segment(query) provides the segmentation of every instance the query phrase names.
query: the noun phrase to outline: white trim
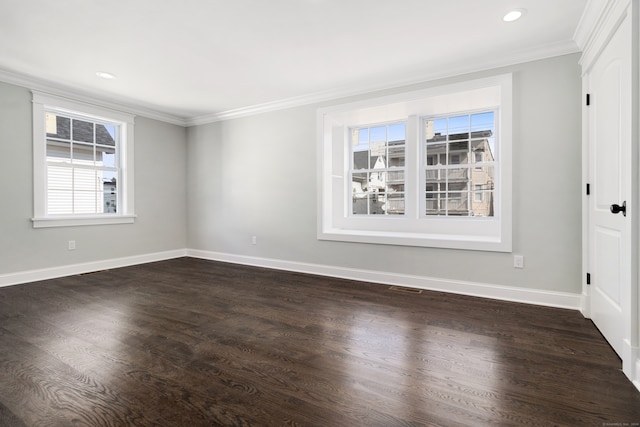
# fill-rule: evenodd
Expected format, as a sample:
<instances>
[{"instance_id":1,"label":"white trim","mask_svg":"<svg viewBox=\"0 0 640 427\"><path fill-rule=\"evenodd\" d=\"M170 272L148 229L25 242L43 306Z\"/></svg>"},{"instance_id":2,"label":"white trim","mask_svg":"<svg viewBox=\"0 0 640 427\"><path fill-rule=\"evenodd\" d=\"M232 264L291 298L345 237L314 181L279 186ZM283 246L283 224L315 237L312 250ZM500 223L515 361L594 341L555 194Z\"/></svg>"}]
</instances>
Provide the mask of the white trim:
<instances>
[{"instance_id":1,"label":"white trim","mask_svg":"<svg viewBox=\"0 0 640 427\"><path fill-rule=\"evenodd\" d=\"M147 263L160 261L187 256L187 249L175 250L104 260L34 270L5 274L0 275L0 287L2 287L38 281L93 272L108 269L118 268Z\"/></svg>"},{"instance_id":2,"label":"white trim","mask_svg":"<svg viewBox=\"0 0 640 427\"><path fill-rule=\"evenodd\" d=\"M317 171L318 203L317 239L322 240L351 241L364 243L432 247L508 252L512 251L512 150L512 73L494 76L342 104L319 108L317 112ZM351 215L345 204L351 194L351 184L348 180L347 141L347 127L406 120L415 117L486 110L496 110L496 129L499 140L496 156L496 185L495 216L488 218L469 217L425 218L418 210L418 200L422 199L417 186L406 188L406 199L414 202L414 211L406 211L406 215L357 217ZM422 137L407 126L407 149L416 151ZM406 169L407 176L416 178L422 175L423 164L408 161ZM417 130L420 122L414 120Z\"/></svg>"},{"instance_id":3,"label":"white trim","mask_svg":"<svg viewBox=\"0 0 640 427\"><path fill-rule=\"evenodd\" d=\"M145 117L176 125L186 127L187 123L185 118L159 111L152 107L144 106L142 102L128 103L121 100L115 100L107 96L88 91L84 91L30 76L24 75L0 68L0 81L37 91L46 92L57 96L71 98L90 104L97 104L111 109Z\"/></svg>"},{"instance_id":4,"label":"white trim","mask_svg":"<svg viewBox=\"0 0 640 427\"><path fill-rule=\"evenodd\" d=\"M34 228L63 227L81 225L98 225L132 223L135 221L134 174L134 137L135 115L92 104L68 98L32 90L33 132L33 170L34 178L33 185L34 189L33 193L34 213L32 220ZM97 214L89 215L56 216L47 214L46 200L47 194L46 171L46 133L44 119L44 115L47 110L58 111L97 120L117 123L120 128L118 149L119 157L118 167L119 171L120 188L118 202L118 213L105 215Z\"/></svg>"},{"instance_id":5,"label":"white trim","mask_svg":"<svg viewBox=\"0 0 640 427\"><path fill-rule=\"evenodd\" d=\"M123 102L121 99L115 100L107 95L71 87L4 69L0 69L0 81L61 96L71 97L89 103L99 103L110 108L185 127L195 126L270 112L379 91L393 89L440 79L478 72L580 52L575 40L565 40L530 49L525 51L519 51L468 61L461 65L457 65L399 80L388 80L382 83L350 86L267 102L219 112L189 117L183 117L161 111L154 106L149 106L140 101Z\"/></svg>"},{"instance_id":6,"label":"white trim","mask_svg":"<svg viewBox=\"0 0 640 427\"><path fill-rule=\"evenodd\" d=\"M98 225L121 224L130 224L135 222L136 215L112 215L108 216L97 216L75 217L54 217L32 218L33 228L43 228L60 227L79 226Z\"/></svg>"},{"instance_id":7,"label":"white trim","mask_svg":"<svg viewBox=\"0 0 640 427\"><path fill-rule=\"evenodd\" d=\"M464 65L441 69L437 71L399 80L387 81L378 84L356 85L294 97L269 102L190 118L185 121L187 126L193 126L250 116L258 114L334 100L347 97L368 94L378 91L396 89L406 86L424 83L441 79L464 75L539 60L581 52L574 40L561 41L525 51L519 51L471 61L466 61Z\"/></svg>"},{"instance_id":8,"label":"white trim","mask_svg":"<svg viewBox=\"0 0 640 427\"><path fill-rule=\"evenodd\" d=\"M636 354L635 373L636 374L631 377L632 382L638 390L639 392L640 390L640 350L636 349Z\"/></svg>"},{"instance_id":9,"label":"white trim","mask_svg":"<svg viewBox=\"0 0 640 427\"><path fill-rule=\"evenodd\" d=\"M615 32L627 16L629 11L630 0L608 0L605 6L602 8L597 20L590 32L584 46L582 46L582 54L578 64L581 65L583 76L587 74L604 49Z\"/></svg>"},{"instance_id":10,"label":"white trim","mask_svg":"<svg viewBox=\"0 0 640 427\"><path fill-rule=\"evenodd\" d=\"M636 388L640 391L640 347L631 345L630 341L625 339L623 345L623 353L622 357L623 364L622 368L624 374L629 378Z\"/></svg>"},{"instance_id":11,"label":"white trim","mask_svg":"<svg viewBox=\"0 0 640 427\"><path fill-rule=\"evenodd\" d=\"M499 285L453 280L386 272L357 269L256 257L191 249L187 249L187 256L204 259L273 269L319 275L389 285L396 285L428 290L438 291L500 300L576 310L580 310L581 295L570 293L512 287Z\"/></svg>"},{"instance_id":12,"label":"white trim","mask_svg":"<svg viewBox=\"0 0 640 427\"><path fill-rule=\"evenodd\" d=\"M340 267L318 264L306 263L191 249L174 250L84 263L4 274L0 275L0 287L15 285L87 273L184 257L188 257L302 273L389 285L396 285L500 300L576 310L580 309L580 294L520 288L506 286L402 274Z\"/></svg>"},{"instance_id":13,"label":"white trim","mask_svg":"<svg viewBox=\"0 0 640 427\"><path fill-rule=\"evenodd\" d=\"M580 20L575 30L573 38L581 51L585 50L586 46L591 42L592 32L600 23L599 22L605 14L604 11L610 9L611 5L615 0L608 0L604 2L601 0L588 0Z\"/></svg>"}]
</instances>

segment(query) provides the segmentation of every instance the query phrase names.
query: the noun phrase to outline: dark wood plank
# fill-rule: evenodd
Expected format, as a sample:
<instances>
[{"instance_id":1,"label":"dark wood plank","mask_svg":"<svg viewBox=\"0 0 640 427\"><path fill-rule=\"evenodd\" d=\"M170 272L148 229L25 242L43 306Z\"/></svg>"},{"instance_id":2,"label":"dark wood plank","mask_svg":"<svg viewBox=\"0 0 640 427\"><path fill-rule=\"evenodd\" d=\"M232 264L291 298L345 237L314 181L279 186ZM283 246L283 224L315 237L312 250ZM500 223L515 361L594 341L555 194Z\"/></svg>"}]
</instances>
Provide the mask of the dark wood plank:
<instances>
[{"instance_id":1,"label":"dark wood plank","mask_svg":"<svg viewBox=\"0 0 640 427\"><path fill-rule=\"evenodd\" d=\"M434 292L417 295L393 291L379 285L185 258L0 289L0 426L45 425L167 425L454 426L512 425L535 426L582 426L640 422L640 394L620 371L620 361L592 324L576 312Z\"/></svg>"}]
</instances>

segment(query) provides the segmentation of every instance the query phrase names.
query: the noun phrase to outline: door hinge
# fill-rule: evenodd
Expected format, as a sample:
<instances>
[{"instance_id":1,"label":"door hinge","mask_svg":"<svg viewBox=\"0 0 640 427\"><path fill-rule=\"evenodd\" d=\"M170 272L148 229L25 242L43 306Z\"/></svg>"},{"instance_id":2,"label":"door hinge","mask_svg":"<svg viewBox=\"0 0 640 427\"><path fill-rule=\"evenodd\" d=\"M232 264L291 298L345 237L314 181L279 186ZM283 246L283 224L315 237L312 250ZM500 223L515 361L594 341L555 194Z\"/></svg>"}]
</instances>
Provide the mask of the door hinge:
<instances>
[{"instance_id":1,"label":"door hinge","mask_svg":"<svg viewBox=\"0 0 640 427\"><path fill-rule=\"evenodd\" d=\"M589 106L590 104L590 94L586 94L586 105Z\"/></svg>"},{"instance_id":2,"label":"door hinge","mask_svg":"<svg viewBox=\"0 0 640 427\"><path fill-rule=\"evenodd\" d=\"M586 185L586 195L590 195L590 185L588 182Z\"/></svg>"},{"instance_id":3,"label":"door hinge","mask_svg":"<svg viewBox=\"0 0 640 427\"><path fill-rule=\"evenodd\" d=\"M590 273L587 273L586 276L586 284L589 285L591 284L591 277Z\"/></svg>"}]
</instances>

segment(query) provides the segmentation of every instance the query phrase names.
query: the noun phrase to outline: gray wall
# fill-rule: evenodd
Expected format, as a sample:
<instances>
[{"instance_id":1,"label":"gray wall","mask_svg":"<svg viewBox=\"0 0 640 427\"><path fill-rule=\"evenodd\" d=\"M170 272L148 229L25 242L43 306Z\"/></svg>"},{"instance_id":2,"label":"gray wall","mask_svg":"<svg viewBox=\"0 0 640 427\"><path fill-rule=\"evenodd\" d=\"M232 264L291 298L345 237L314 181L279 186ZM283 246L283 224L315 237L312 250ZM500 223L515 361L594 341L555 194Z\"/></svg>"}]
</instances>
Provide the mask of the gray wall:
<instances>
[{"instance_id":1,"label":"gray wall","mask_svg":"<svg viewBox=\"0 0 640 427\"><path fill-rule=\"evenodd\" d=\"M135 210L138 217L134 224L33 229L30 219L33 215L32 120L31 94L28 89L0 82L0 274L18 272L181 249L186 248L186 130L182 127L164 123L142 117L135 118ZM72 251L67 250L68 240L75 240L77 249Z\"/></svg>"},{"instance_id":2,"label":"gray wall","mask_svg":"<svg viewBox=\"0 0 640 427\"><path fill-rule=\"evenodd\" d=\"M316 237L316 108L323 106L364 98L360 96L188 128L188 247L192 249L281 260L519 287L575 293L581 292L581 85L578 54L522 64L368 95L377 96L509 72L514 74L514 160L513 169L514 253L525 255L525 269L514 270L512 254L470 251L318 241ZM251 245L252 235L257 236L258 245Z\"/></svg>"}]
</instances>

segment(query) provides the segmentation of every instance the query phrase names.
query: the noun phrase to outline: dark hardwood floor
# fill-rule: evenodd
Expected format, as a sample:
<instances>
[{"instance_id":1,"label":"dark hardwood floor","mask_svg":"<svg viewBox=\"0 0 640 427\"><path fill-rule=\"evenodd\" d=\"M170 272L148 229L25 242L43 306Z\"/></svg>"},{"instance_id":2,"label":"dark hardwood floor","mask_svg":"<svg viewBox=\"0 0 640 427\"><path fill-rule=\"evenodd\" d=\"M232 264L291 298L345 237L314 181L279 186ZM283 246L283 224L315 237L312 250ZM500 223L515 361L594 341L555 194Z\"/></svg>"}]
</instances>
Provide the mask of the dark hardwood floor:
<instances>
[{"instance_id":1,"label":"dark hardwood floor","mask_svg":"<svg viewBox=\"0 0 640 427\"><path fill-rule=\"evenodd\" d=\"M417 294L391 290L385 286L185 258L0 289L0 426L203 426L207 425L414 426L577 426L636 425L640 422L640 394L620 371L620 362L595 327L578 312L432 292Z\"/></svg>"}]
</instances>

